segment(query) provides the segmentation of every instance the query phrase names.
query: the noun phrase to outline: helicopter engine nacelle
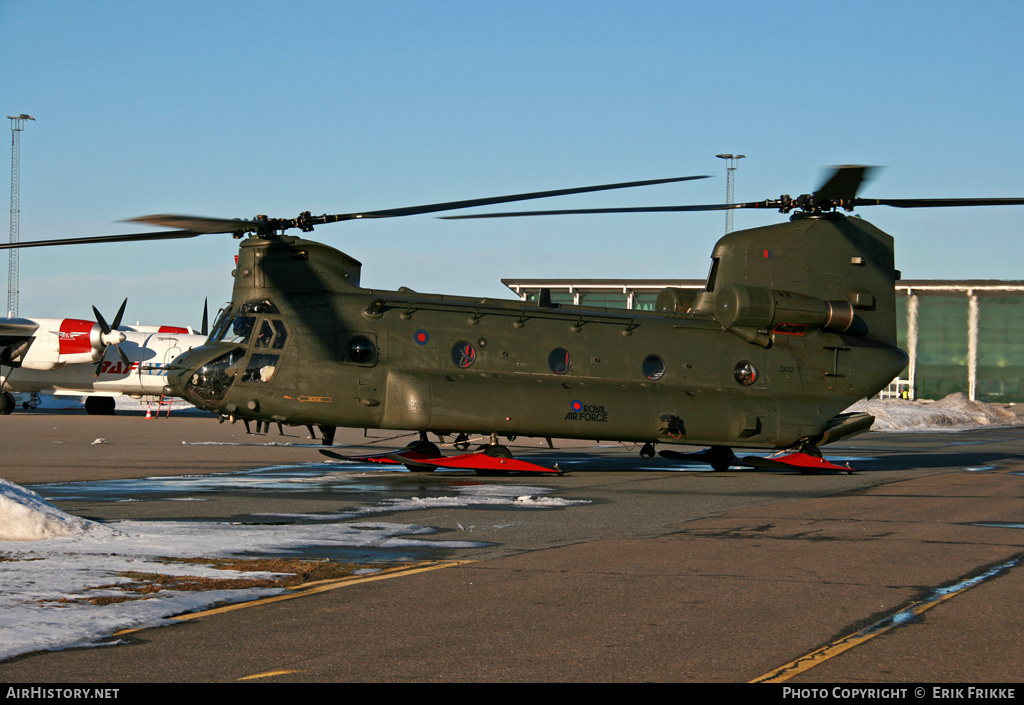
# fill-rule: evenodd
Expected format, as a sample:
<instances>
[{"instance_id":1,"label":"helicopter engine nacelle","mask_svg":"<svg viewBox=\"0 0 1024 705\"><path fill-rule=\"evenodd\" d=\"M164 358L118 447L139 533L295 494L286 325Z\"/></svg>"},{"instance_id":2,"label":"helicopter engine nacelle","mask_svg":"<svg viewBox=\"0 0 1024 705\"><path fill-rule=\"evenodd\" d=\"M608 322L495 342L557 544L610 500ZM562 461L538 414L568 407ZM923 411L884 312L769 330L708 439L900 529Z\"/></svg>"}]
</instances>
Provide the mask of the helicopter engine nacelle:
<instances>
[{"instance_id":1,"label":"helicopter engine nacelle","mask_svg":"<svg viewBox=\"0 0 1024 705\"><path fill-rule=\"evenodd\" d=\"M848 301L828 301L797 293L757 287L730 284L722 287L717 294L715 302L715 318L726 329L739 328L761 330L774 330L782 325L788 328L820 329L832 332L848 332L855 322L854 307Z\"/></svg>"}]
</instances>

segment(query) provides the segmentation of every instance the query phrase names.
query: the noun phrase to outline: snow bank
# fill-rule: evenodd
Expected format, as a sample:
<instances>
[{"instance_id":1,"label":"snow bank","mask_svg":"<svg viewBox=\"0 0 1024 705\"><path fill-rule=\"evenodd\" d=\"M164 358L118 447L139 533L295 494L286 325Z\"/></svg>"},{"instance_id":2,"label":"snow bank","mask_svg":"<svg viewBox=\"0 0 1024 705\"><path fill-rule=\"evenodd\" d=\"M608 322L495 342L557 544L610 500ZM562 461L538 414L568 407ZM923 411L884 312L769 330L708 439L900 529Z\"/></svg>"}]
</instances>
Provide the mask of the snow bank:
<instances>
[{"instance_id":1,"label":"snow bank","mask_svg":"<svg viewBox=\"0 0 1024 705\"><path fill-rule=\"evenodd\" d=\"M116 532L108 527L85 519L67 514L48 503L37 493L5 480L0 479L0 540L21 541L30 541L97 532L109 535Z\"/></svg>"},{"instance_id":2,"label":"snow bank","mask_svg":"<svg viewBox=\"0 0 1024 705\"><path fill-rule=\"evenodd\" d=\"M1024 425L1024 420L1006 407L969 400L964 393L955 393L937 401L920 400L912 401L897 399L877 399L863 400L848 408L848 412L866 412L876 417L871 431L919 431L966 430L987 427L1014 426Z\"/></svg>"}]
</instances>

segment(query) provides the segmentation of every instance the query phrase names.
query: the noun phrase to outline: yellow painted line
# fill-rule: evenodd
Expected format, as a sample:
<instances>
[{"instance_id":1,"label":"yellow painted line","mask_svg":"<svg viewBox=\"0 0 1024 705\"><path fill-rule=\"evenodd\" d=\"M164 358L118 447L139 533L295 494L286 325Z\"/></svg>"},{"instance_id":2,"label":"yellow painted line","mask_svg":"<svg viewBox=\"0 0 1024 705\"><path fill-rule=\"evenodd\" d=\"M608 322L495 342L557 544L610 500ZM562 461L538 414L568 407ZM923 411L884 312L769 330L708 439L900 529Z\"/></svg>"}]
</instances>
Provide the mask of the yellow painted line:
<instances>
[{"instance_id":1,"label":"yellow painted line","mask_svg":"<svg viewBox=\"0 0 1024 705\"><path fill-rule=\"evenodd\" d=\"M475 561L428 561L387 569L371 574L318 581L303 584L290 588L288 593L260 599L237 603L202 611L178 615L168 618L177 621L185 621L201 617L219 614L297 598L350 586L416 574L434 570L465 565ZM115 632L114 637L134 632L149 627L140 627Z\"/></svg>"},{"instance_id":2,"label":"yellow painted line","mask_svg":"<svg viewBox=\"0 0 1024 705\"><path fill-rule=\"evenodd\" d=\"M236 679L238 681L244 681L289 674L300 673L303 671L296 669L282 669L280 670L270 671L243 677Z\"/></svg>"},{"instance_id":3,"label":"yellow painted line","mask_svg":"<svg viewBox=\"0 0 1024 705\"><path fill-rule=\"evenodd\" d=\"M908 607L884 618L860 631L836 641L748 682L751 683L780 683L804 672L842 653L908 622L918 615L984 581L1016 566L1024 556L1018 556L979 575L961 582L948 588L936 590L926 599L913 603Z\"/></svg>"}]
</instances>

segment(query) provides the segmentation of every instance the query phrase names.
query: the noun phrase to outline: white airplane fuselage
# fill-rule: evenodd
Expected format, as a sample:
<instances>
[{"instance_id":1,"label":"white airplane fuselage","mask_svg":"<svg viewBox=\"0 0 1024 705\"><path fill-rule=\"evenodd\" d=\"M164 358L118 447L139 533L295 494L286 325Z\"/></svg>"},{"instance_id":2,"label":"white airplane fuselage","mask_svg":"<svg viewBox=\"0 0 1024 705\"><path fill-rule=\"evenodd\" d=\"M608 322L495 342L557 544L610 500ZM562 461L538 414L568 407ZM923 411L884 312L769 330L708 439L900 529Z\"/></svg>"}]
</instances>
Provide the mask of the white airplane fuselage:
<instances>
[{"instance_id":1,"label":"white airplane fuselage","mask_svg":"<svg viewBox=\"0 0 1024 705\"><path fill-rule=\"evenodd\" d=\"M130 362L126 366L112 345L100 354L89 342L89 327L93 322L70 319L27 319L38 324L28 348L21 357L17 366L0 365L0 392L36 392L56 394L111 396L128 395L132 396L161 395L166 381L166 368L178 355L202 344L207 336L193 333L190 328L122 325L118 329L126 338L118 345Z\"/></svg>"}]
</instances>

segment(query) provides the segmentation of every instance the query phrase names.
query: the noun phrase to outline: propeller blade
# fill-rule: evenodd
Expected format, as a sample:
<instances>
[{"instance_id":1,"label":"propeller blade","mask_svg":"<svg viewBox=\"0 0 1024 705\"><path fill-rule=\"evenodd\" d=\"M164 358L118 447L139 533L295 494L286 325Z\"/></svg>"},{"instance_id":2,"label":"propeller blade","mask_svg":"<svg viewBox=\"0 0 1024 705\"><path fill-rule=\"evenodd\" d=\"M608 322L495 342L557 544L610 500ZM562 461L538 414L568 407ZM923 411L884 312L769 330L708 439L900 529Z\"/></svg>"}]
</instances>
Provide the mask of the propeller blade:
<instances>
[{"instance_id":1,"label":"propeller blade","mask_svg":"<svg viewBox=\"0 0 1024 705\"><path fill-rule=\"evenodd\" d=\"M116 331L119 327L126 307L127 302L127 298L125 298L118 311L115 317L112 325L112 329Z\"/></svg>"},{"instance_id":2,"label":"propeller blade","mask_svg":"<svg viewBox=\"0 0 1024 705\"><path fill-rule=\"evenodd\" d=\"M100 325L101 331L104 335L110 335L111 329L106 322L102 315L97 308L93 305L92 309L97 322Z\"/></svg>"},{"instance_id":3,"label":"propeller blade","mask_svg":"<svg viewBox=\"0 0 1024 705\"><path fill-rule=\"evenodd\" d=\"M121 348L119 344L113 346L120 358L124 366L124 369L131 369L131 363L128 357Z\"/></svg>"}]
</instances>

